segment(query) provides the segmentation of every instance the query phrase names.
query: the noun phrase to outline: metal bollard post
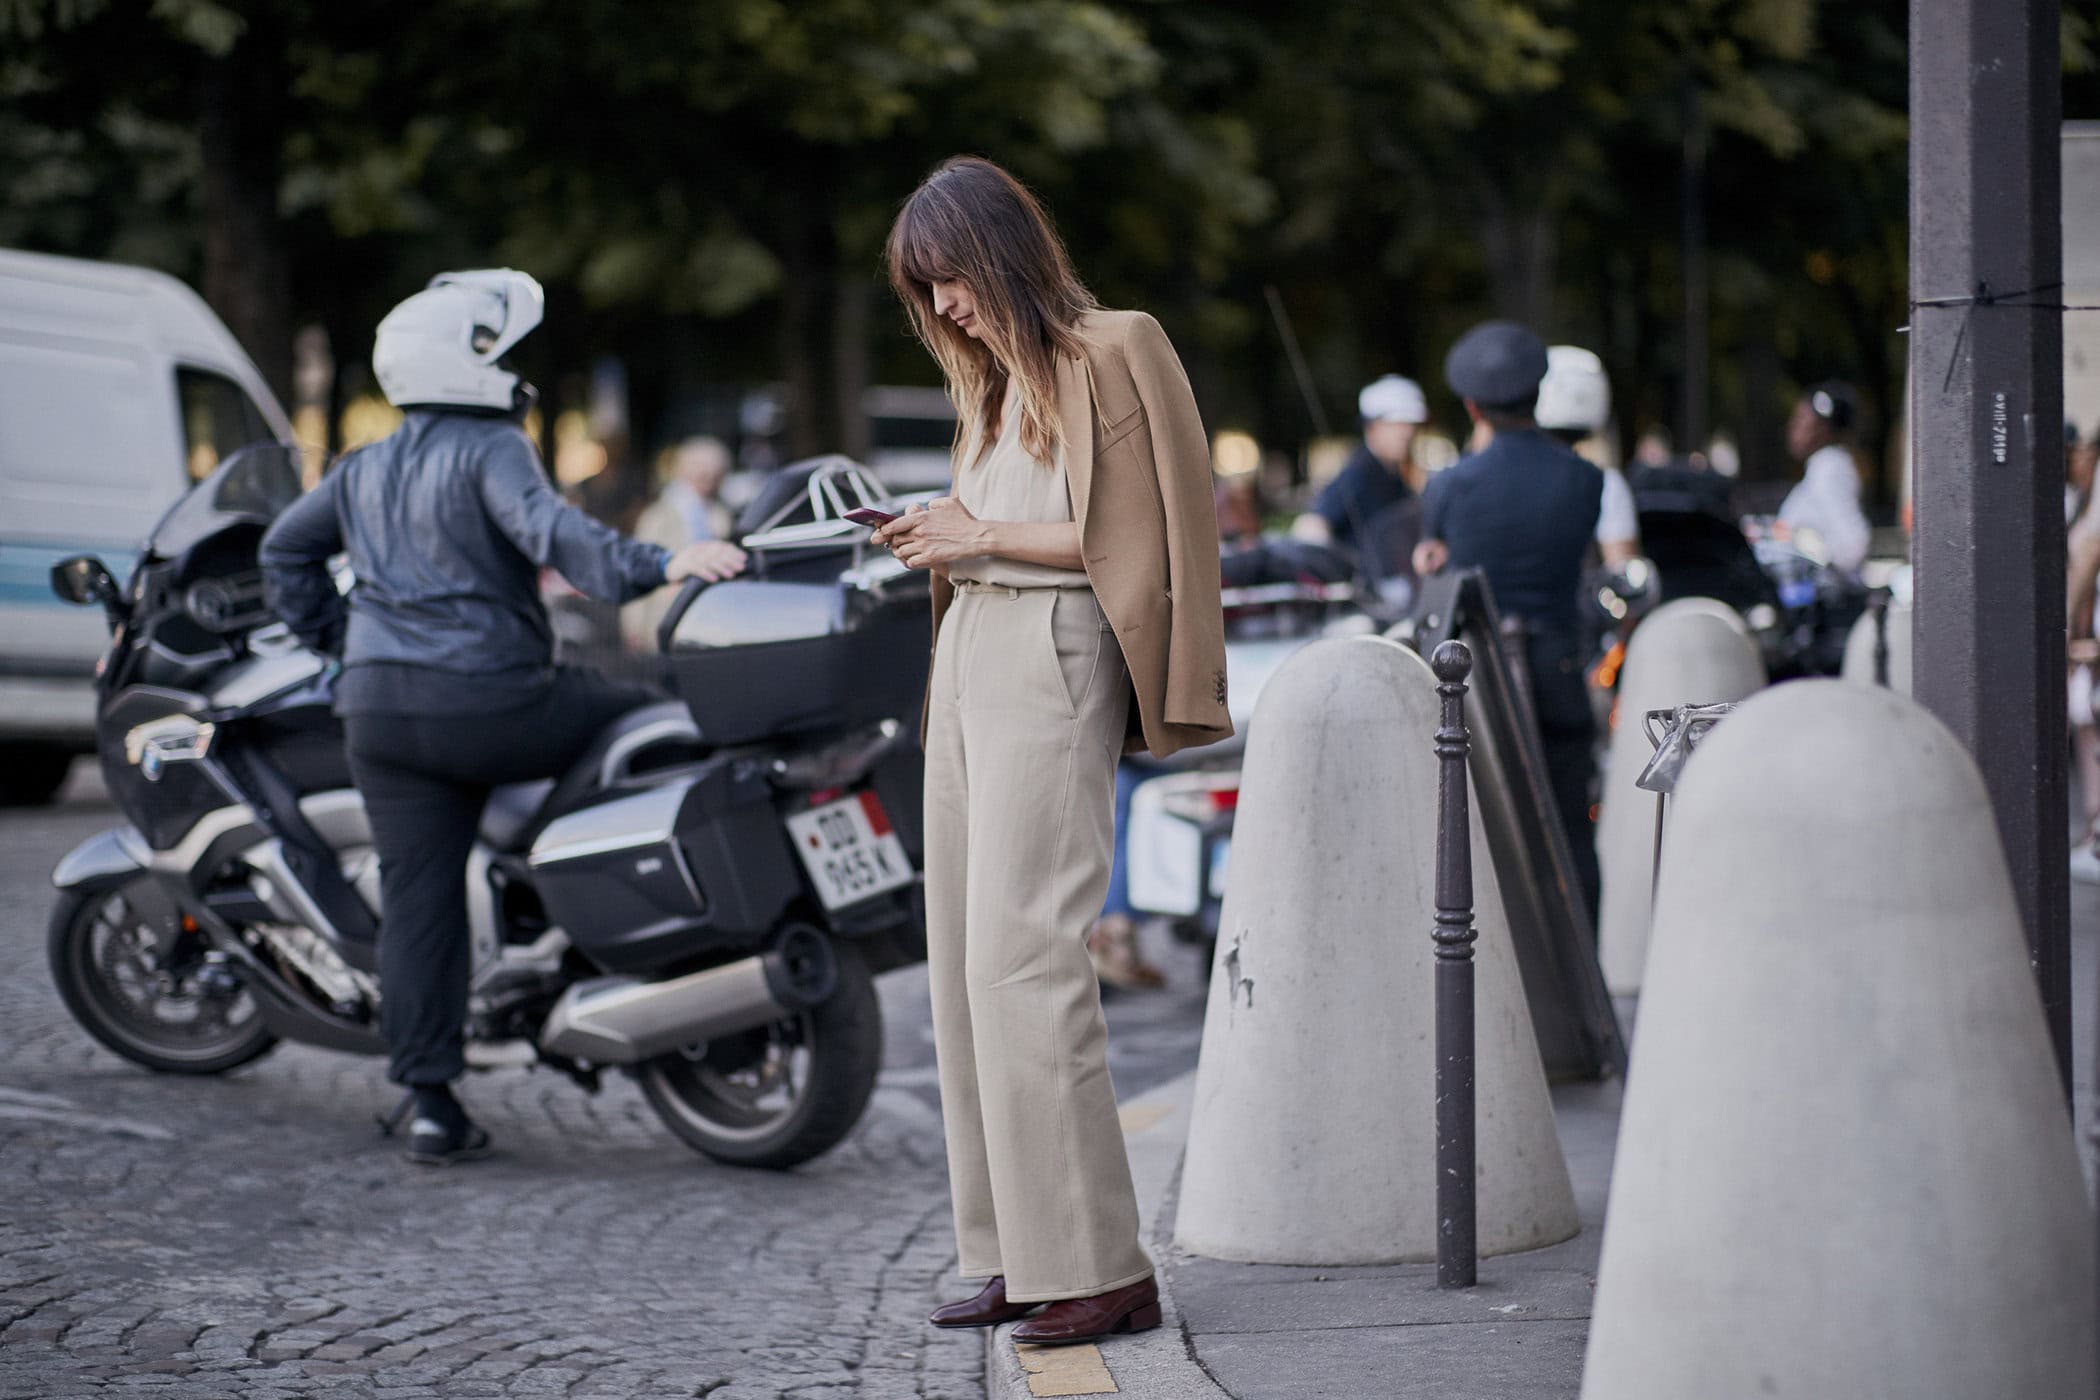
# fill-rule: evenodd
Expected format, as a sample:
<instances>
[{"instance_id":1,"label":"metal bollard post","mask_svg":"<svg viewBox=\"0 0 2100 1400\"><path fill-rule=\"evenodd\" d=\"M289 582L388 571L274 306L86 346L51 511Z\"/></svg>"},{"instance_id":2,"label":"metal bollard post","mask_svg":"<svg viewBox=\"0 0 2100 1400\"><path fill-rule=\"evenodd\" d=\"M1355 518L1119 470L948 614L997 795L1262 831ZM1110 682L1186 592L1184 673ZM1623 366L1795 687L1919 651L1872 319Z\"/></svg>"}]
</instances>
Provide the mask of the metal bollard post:
<instances>
[{"instance_id":1,"label":"metal bollard post","mask_svg":"<svg viewBox=\"0 0 2100 1400\"><path fill-rule=\"evenodd\" d=\"M1889 674L1888 613L1892 595L1887 588L1877 588L1869 594L1869 603L1874 619L1875 639L1873 655L1873 671L1875 684L1885 688L1889 686Z\"/></svg>"},{"instance_id":2,"label":"metal bollard post","mask_svg":"<svg viewBox=\"0 0 2100 1400\"><path fill-rule=\"evenodd\" d=\"M1466 644L1453 640L1438 645L1431 660L1441 700L1440 724L1434 739L1439 766L1434 939L1436 947L1435 998L1437 1208L1437 1266L1439 1287L1471 1287L1477 1282L1477 1254L1474 1032L1474 929L1467 761L1470 745L1463 707L1473 658Z\"/></svg>"}]
</instances>

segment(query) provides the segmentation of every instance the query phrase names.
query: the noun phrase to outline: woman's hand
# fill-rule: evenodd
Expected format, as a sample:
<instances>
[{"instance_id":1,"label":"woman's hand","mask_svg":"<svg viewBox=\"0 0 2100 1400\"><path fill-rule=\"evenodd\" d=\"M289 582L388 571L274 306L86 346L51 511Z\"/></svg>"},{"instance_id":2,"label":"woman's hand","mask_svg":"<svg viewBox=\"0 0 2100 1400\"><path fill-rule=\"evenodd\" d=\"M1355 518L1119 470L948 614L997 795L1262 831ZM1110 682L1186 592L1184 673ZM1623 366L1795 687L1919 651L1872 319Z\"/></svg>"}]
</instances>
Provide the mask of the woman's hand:
<instances>
[{"instance_id":1,"label":"woman's hand","mask_svg":"<svg viewBox=\"0 0 2100 1400\"><path fill-rule=\"evenodd\" d=\"M993 552L990 547L990 530L955 497L938 497L874 531L873 540L887 547L909 568L941 571L957 560Z\"/></svg>"}]
</instances>

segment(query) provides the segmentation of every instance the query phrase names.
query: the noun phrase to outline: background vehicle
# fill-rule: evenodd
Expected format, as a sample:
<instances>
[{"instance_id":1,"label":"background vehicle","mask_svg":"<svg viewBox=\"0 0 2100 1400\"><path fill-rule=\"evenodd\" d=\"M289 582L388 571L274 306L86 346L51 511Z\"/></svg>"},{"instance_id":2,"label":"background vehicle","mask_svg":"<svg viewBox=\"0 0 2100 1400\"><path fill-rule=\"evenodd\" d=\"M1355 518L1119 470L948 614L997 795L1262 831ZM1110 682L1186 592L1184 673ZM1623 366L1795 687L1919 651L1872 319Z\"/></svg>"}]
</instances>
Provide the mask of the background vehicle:
<instances>
[{"instance_id":1,"label":"background vehicle","mask_svg":"<svg viewBox=\"0 0 2100 1400\"><path fill-rule=\"evenodd\" d=\"M92 618L60 606L47 587L48 570L61 558L87 551L130 559L164 510L224 456L257 441L290 442L289 422L247 356L202 300L174 278L140 268L0 250L0 801L41 802L57 791L74 754L93 748L95 712L92 671L108 635Z\"/></svg>"},{"instance_id":2,"label":"background vehicle","mask_svg":"<svg viewBox=\"0 0 2100 1400\"><path fill-rule=\"evenodd\" d=\"M880 1066L882 1035L872 975L923 956L919 757L911 730L924 680L918 667L867 668L865 658L923 644L927 584L884 554L859 562L865 531L817 520L790 531L803 582L761 578L685 587L665 622L667 681L681 698L622 716L562 778L495 789L467 870L474 954L468 1063L544 1063L594 1090L604 1068L630 1069L663 1122L692 1147L727 1163L783 1168L829 1149L859 1120ZM381 1052L375 940L383 913L369 830L329 704L336 667L270 622L254 557L266 524L300 489L292 453L266 445L239 452L167 513L123 589L95 559L73 558L54 570L53 587L74 602L101 601L115 629L99 683L98 753L112 796L132 824L90 839L61 862L48 945L52 974L73 1016L112 1051L159 1071L215 1074L256 1058L282 1037L353 1052ZM872 488L847 463L801 469L813 503ZM777 540L747 538L760 559Z\"/></svg>"}]
</instances>

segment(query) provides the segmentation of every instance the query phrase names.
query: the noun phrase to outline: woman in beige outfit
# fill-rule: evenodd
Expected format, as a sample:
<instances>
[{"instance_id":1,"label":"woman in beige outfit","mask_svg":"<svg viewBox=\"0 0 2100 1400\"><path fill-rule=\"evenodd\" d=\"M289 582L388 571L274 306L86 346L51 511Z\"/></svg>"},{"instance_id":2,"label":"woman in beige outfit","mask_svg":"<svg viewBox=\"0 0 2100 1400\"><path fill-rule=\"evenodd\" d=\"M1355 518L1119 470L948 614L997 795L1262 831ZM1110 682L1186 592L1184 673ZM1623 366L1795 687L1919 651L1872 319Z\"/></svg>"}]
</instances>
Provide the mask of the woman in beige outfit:
<instances>
[{"instance_id":1,"label":"woman in beige outfit","mask_svg":"<svg viewBox=\"0 0 2100 1400\"><path fill-rule=\"evenodd\" d=\"M1016 1341L1075 1342L1157 1326L1160 1316L1106 1063L1106 1033L1084 933L1102 903L1111 861L1114 767L1121 752L1145 748L1158 755L1228 735L1218 563L1207 441L1178 358L1150 316L1101 310L1078 281L1040 205L1000 168L964 157L942 165L906 200L888 240L889 275L920 336L941 364L959 413L954 493L881 528L875 536L908 565L934 570L934 650L926 713L926 883L930 981L961 1269L983 1291L932 1315L936 1326L990 1326L1024 1317Z\"/></svg>"}]
</instances>

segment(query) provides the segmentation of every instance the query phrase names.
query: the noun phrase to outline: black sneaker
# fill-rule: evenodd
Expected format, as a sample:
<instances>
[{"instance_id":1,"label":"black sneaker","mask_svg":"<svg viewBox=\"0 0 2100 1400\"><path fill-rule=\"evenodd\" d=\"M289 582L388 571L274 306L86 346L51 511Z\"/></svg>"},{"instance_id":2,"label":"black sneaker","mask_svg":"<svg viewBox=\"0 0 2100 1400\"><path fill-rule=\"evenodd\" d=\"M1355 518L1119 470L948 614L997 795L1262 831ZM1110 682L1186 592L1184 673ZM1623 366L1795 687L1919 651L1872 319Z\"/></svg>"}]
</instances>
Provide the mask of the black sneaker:
<instances>
[{"instance_id":1,"label":"black sneaker","mask_svg":"<svg viewBox=\"0 0 2100 1400\"><path fill-rule=\"evenodd\" d=\"M486 1131L470 1122L462 1122L456 1130L432 1118L419 1117L411 1124L408 1160L418 1165L441 1166L488 1157L492 1149L490 1138Z\"/></svg>"}]
</instances>

